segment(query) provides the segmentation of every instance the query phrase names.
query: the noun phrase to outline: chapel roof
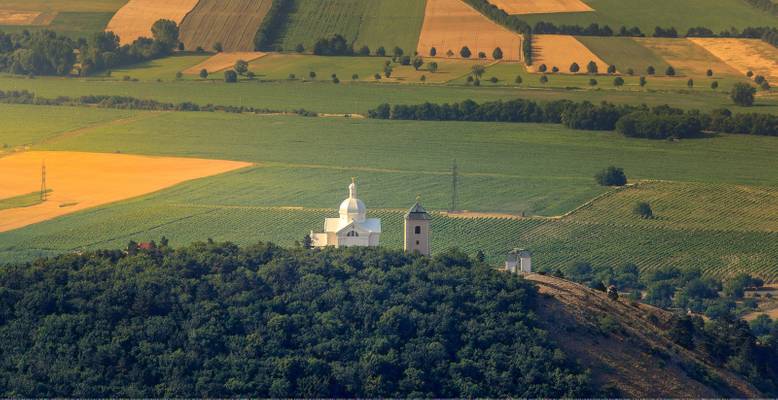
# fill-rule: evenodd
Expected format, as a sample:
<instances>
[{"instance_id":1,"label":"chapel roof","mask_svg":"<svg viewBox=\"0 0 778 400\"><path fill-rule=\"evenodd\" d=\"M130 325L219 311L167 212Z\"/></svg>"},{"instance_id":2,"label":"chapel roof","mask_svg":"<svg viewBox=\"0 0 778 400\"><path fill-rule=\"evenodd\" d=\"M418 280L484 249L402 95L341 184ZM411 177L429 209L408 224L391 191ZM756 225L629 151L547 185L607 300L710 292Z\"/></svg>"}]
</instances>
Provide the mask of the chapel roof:
<instances>
[{"instance_id":1,"label":"chapel roof","mask_svg":"<svg viewBox=\"0 0 778 400\"><path fill-rule=\"evenodd\" d=\"M431 218L430 216L418 201L408 212L405 216L406 219L413 220L430 220Z\"/></svg>"}]
</instances>

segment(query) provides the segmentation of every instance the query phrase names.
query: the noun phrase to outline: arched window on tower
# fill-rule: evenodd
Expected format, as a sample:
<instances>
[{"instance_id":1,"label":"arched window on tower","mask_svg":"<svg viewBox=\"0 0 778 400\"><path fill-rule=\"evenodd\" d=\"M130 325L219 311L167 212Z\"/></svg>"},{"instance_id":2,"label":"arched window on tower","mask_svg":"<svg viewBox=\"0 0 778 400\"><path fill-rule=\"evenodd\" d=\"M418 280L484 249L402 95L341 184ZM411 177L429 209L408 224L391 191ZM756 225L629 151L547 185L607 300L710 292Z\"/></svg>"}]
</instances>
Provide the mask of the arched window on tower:
<instances>
[{"instance_id":1,"label":"arched window on tower","mask_svg":"<svg viewBox=\"0 0 778 400\"><path fill-rule=\"evenodd\" d=\"M359 237L359 234L355 231L350 231L347 235L347 237Z\"/></svg>"}]
</instances>

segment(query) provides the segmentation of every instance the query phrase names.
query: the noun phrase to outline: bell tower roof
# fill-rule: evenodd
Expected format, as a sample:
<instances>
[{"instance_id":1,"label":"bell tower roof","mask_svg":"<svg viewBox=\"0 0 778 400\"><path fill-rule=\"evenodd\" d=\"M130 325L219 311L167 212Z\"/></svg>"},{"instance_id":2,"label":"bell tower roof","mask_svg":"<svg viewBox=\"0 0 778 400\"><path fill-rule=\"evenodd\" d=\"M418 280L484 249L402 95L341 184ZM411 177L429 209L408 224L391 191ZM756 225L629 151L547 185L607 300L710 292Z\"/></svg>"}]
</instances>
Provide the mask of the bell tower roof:
<instances>
[{"instance_id":1,"label":"bell tower roof","mask_svg":"<svg viewBox=\"0 0 778 400\"><path fill-rule=\"evenodd\" d=\"M420 197L417 197L417 200L414 206L406 213L405 218L409 220L429 220L432 218L423 207L420 202Z\"/></svg>"},{"instance_id":2,"label":"bell tower roof","mask_svg":"<svg viewBox=\"0 0 778 400\"><path fill-rule=\"evenodd\" d=\"M360 222L365 222L367 212L365 204L359 199L357 197L356 179L352 177L352 182L349 186L349 197L342 202L339 209L339 213L340 219L349 222L353 221Z\"/></svg>"}]
</instances>

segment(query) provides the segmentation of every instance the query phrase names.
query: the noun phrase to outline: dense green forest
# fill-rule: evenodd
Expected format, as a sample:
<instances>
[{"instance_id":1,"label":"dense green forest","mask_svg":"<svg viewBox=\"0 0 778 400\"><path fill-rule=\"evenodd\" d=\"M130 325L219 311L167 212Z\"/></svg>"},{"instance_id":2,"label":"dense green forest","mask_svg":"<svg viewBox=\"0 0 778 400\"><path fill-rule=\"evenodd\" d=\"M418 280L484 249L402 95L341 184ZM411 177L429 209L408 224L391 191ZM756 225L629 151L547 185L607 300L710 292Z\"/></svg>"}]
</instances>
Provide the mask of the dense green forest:
<instances>
[{"instance_id":1,"label":"dense green forest","mask_svg":"<svg viewBox=\"0 0 778 400\"><path fill-rule=\"evenodd\" d=\"M455 250L430 259L394 251L370 249L326 250L282 249L267 243L245 248L209 242L174 250L162 244L146 250L104 251L39 260L31 264L0 267L0 397L193 397L592 397L589 378L545 337L534 316L537 292L529 282L496 271Z\"/></svg>"}]
</instances>

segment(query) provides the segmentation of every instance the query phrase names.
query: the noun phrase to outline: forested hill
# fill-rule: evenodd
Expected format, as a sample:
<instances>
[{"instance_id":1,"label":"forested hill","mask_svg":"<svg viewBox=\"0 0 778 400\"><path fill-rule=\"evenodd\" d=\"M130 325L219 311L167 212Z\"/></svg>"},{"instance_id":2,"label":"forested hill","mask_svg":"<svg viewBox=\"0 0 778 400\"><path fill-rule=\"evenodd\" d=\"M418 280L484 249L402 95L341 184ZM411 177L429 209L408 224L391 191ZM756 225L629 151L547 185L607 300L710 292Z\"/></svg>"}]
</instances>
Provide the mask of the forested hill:
<instances>
[{"instance_id":1,"label":"forested hill","mask_svg":"<svg viewBox=\"0 0 778 400\"><path fill-rule=\"evenodd\" d=\"M0 397L403 397L584 397L599 394L591 389L588 376L551 343L535 319L537 292L532 284L473 262L464 254L454 251L430 259L382 250L287 250L264 244L242 249L228 244L201 243L175 250L163 247L127 255L121 251L108 251L40 260L31 265L0 267Z\"/></svg>"}]
</instances>

